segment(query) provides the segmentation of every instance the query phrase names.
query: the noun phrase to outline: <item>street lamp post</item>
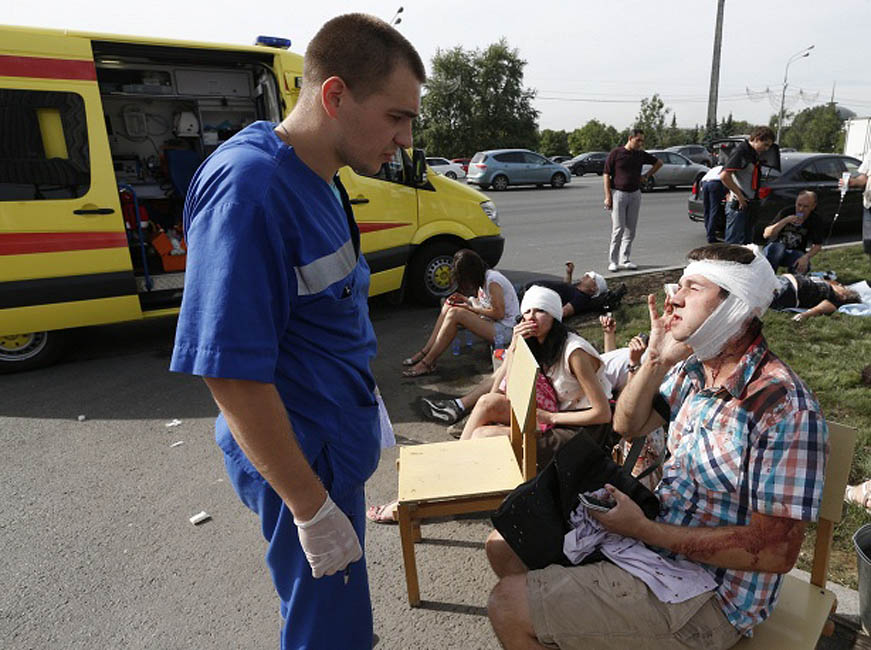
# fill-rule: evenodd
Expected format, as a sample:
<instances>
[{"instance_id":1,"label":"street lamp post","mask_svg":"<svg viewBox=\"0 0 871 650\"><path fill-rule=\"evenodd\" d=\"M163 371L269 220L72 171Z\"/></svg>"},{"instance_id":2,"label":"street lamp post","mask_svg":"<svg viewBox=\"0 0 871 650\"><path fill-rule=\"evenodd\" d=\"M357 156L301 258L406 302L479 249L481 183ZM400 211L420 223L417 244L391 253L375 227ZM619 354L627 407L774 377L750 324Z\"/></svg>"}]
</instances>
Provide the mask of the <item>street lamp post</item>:
<instances>
[{"instance_id":1,"label":"street lamp post","mask_svg":"<svg viewBox=\"0 0 871 650\"><path fill-rule=\"evenodd\" d=\"M783 83L781 100L776 137L776 141L779 145L782 128L782 123L784 118L785 100L785 95L787 87L788 71L790 64L794 61L800 58L805 58L809 56L810 52L814 47L814 44L798 52L790 57L786 65Z\"/></svg>"}]
</instances>

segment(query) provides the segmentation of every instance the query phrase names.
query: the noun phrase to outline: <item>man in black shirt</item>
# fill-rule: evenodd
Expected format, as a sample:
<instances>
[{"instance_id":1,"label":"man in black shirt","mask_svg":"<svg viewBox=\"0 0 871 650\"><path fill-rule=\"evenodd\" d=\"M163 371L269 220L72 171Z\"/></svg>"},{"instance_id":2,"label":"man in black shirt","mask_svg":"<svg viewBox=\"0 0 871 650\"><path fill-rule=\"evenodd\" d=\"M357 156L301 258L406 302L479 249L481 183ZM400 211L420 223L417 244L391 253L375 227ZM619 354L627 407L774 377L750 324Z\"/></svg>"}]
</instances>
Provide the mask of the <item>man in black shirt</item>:
<instances>
[{"instance_id":1,"label":"man in black shirt","mask_svg":"<svg viewBox=\"0 0 871 650\"><path fill-rule=\"evenodd\" d=\"M573 282L574 263L568 260L565 264L565 276L562 282L554 280L537 280L530 282L524 287L524 291L533 285L539 285L553 290L559 295L563 306L563 320L577 314L598 311L607 299L612 297L608 290L607 283L603 276L593 271L586 272L577 283Z\"/></svg>"},{"instance_id":2,"label":"man in black shirt","mask_svg":"<svg viewBox=\"0 0 871 650\"><path fill-rule=\"evenodd\" d=\"M726 221L725 242L735 244L746 244L751 241L752 235L749 213L749 201L755 198L759 179L759 155L771 148L775 138L773 131L768 127L756 127L751 133L749 141L745 140L738 144L723 167L720 177L721 181L731 192L731 197L726 206Z\"/></svg>"},{"instance_id":3,"label":"man in black shirt","mask_svg":"<svg viewBox=\"0 0 871 650\"><path fill-rule=\"evenodd\" d=\"M655 174L662 165L662 161L643 150L644 132L640 129L632 129L626 145L611 150L605 162L603 176L604 208L611 211L612 231L609 254L609 271L614 272L619 268L633 270L638 267L630 260L631 247L634 239L641 202L640 191L642 183ZM641 170L645 163L653 166L643 177Z\"/></svg>"},{"instance_id":4,"label":"man in black shirt","mask_svg":"<svg viewBox=\"0 0 871 650\"><path fill-rule=\"evenodd\" d=\"M780 266L784 266L792 273L806 274L810 269L810 259L821 250L824 236L824 229L821 217L816 213L817 197L813 191L801 191L796 199L795 208L787 207L780 210L770 225L765 228L763 235L767 243L763 250L763 254L776 272ZM807 250L808 243L812 244L810 250Z\"/></svg>"}]
</instances>

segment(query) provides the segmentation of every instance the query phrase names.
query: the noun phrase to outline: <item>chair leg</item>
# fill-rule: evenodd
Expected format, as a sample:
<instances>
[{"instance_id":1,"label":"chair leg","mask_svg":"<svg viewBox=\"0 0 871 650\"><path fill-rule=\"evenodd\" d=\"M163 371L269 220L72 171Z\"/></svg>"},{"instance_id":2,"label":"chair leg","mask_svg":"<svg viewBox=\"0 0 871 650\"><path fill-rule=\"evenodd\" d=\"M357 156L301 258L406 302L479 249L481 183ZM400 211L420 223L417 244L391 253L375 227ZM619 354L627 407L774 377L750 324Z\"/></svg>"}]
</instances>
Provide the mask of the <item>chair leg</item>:
<instances>
[{"instance_id":1,"label":"chair leg","mask_svg":"<svg viewBox=\"0 0 871 650\"><path fill-rule=\"evenodd\" d=\"M412 519L413 539L414 543L418 543L422 541L422 536L420 520L416 519Z\"/></svg>"},{"instance_id":2,"label":"chair leg","mask_svg":"<svg viewBox=\"0 0 871 650\"><path fill-rule=\"evenodd\" d=\"M410 606L415 607L420 604L420 595L414 547L414 527L409 506L399 502L398 507L398 516L403 559L406 577L408 598Z\"/></svg>"}]
</instances>

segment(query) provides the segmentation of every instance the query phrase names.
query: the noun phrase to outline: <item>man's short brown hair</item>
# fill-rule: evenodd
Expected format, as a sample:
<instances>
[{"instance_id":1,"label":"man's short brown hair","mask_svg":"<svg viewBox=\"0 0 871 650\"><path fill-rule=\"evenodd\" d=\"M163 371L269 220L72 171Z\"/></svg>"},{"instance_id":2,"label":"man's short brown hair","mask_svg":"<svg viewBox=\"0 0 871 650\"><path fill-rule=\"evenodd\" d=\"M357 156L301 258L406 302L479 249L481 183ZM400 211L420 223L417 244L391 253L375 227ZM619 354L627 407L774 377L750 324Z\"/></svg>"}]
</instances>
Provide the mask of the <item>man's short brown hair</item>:
<instances>
[{"instance_id":1,"label":"man's short brown hair","mask_svg":"<svg viewBox=\"0 0 871 650\"><path fill-rule=\"evenodd\" d=\"M695 261L708 260L737 262L743 264L751 264L755 258L755 254L748 247L733 244L717 243L696 248L690 251L687 255L688 261Z\"/></svg>"},{"instance_id":2,"label":"man's short brown hair","mask_svg":"<svg viewBox=\"0 0 871 650\"><path fill-rule=\"evenodd\" d=\"M772 129L767 126L760 126L753 129L750 134L750 140L769 141L773 143L775 140L775 135Z\"/></svg>"},{"instance_id":3,"label":"man's short brown hair","mask_svg":"<svg viewBox=\"0 0 871 650\"><path fill-rule=\"evenodd\" d=\"M378 91L400 61L404 62L422 84L426 79L425 69L417 52L408 40L384 21L372 16L360 13L352 13L336 17L324 24L309 44L305 52L303 79L304 84L321 85L328 77L339 76L359 101Z\"/></svg>"}]
</instances>

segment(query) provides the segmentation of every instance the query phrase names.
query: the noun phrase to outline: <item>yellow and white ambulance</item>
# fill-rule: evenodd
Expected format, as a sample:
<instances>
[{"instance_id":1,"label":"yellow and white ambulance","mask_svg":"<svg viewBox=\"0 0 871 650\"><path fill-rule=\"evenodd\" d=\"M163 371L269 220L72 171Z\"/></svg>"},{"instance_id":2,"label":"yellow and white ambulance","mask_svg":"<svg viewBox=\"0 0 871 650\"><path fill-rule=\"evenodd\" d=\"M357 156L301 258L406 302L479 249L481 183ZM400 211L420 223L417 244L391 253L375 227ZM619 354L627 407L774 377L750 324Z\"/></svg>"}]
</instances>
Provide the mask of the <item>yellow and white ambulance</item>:
<instances>
[{"instance_id":1,"label":"yellow and white ambulance","mask_svg":"<svg viewBox=\"0 0 871 650\"><path fill-rule=\"evenodd\" d=\"M279 121L295 104L302 78L302 57L289 51L289 40L262 38L253 46L223 45L30 28L0 26L0 373L51 364L61 352L65 329L177 314L183 289L185 251L180 225L185 192L196 167L225 140L255 120ZM477 250L492 267L499 261L504 246L494 205L483 194L450 179L424 172L423 151L399 152L393 164L385 165L377 177L361 177L346 167L340 171L362 233L362 248L372 272L371 295L405 291L427 303L451 291L450 259L461 246Z\"/></svg>"}]
</instances>

